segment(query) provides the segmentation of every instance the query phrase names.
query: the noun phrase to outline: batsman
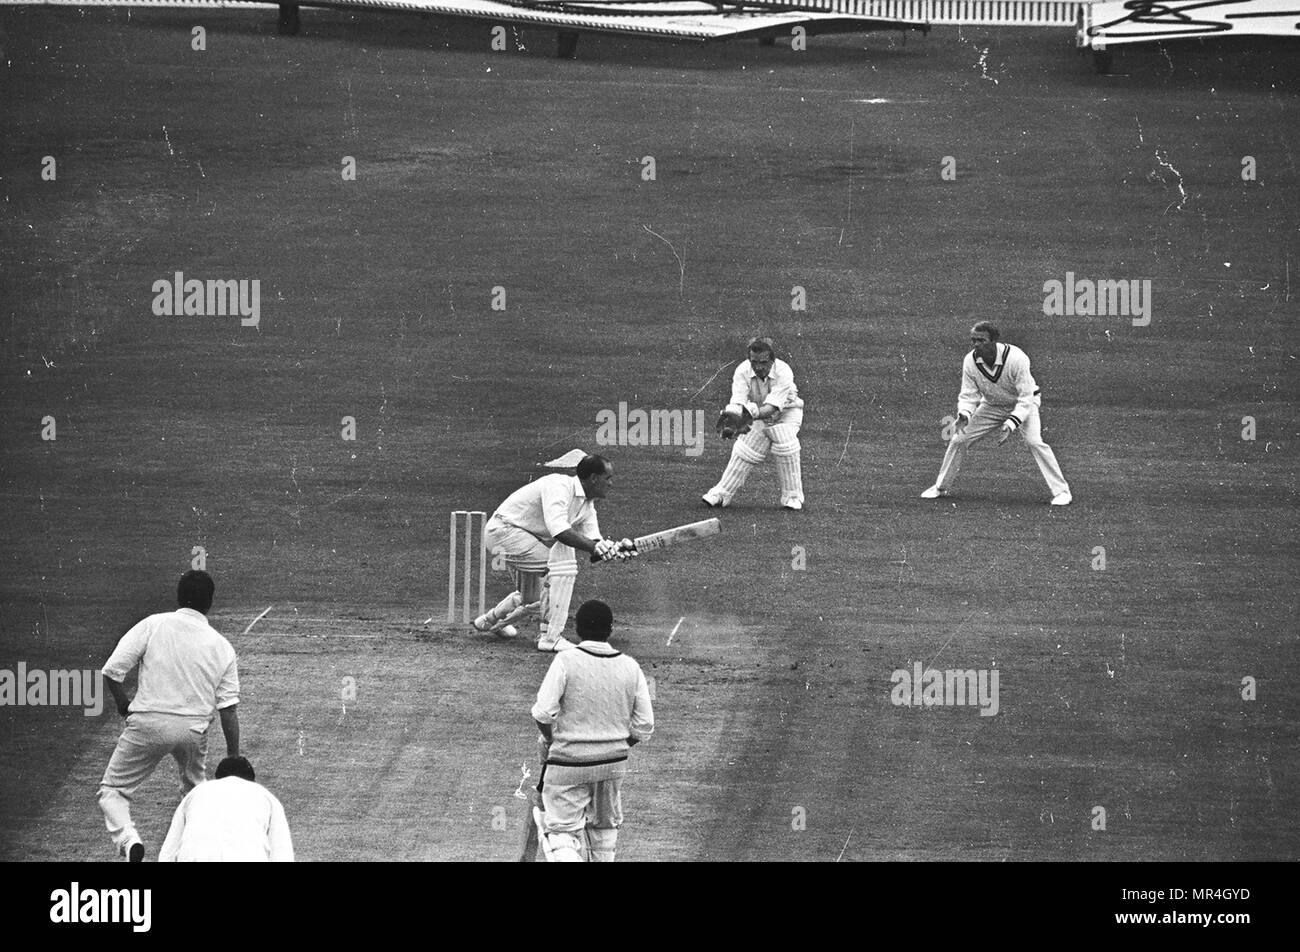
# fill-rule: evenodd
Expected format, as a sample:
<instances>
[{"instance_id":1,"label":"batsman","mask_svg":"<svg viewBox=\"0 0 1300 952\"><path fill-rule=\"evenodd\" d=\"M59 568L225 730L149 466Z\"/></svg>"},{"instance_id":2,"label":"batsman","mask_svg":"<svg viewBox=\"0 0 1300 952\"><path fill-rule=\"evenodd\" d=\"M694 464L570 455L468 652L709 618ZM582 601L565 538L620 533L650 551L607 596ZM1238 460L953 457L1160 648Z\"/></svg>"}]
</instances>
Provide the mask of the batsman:
<instances>
[{"instance_id":1,"label":"batsman","mask_svg":"<svg viewBox=\"0 0 1300 952\"><path fill-rule=\"evenodd\" d=\"M613 464L601 455L587 455L577 463L576 475L549 474L516 490L497 509L487 523L484 538L490 552L502 555L515 587L499 604L473 621L475 629L508 634L507 627L535 616L539 619L538 651L555 652L574 646L563 636L578 569L577 550L590 554L594 561L623 560L637 555L631 539L616 541L603 538L597 521L596 500L607 498L613 483Z\"/></svg>"},{"instance_id":2,"label":"batsman","mask_svg":"<svg viewBox=\"0 0 1300 952\"><path fill-rule=\"evenodd\" d=\"M724 440L736 437L731 457L719 482L701 497L709 507L726 507L744 484L753 467L763 462L769 451L776 462L782 507L789 510L802 510L804 503L801 470L801 445L797 436L802 423L804 402L799 396L791 368L785 361L778 359L771 338L753 338L748 345L748 359L740 363L733 375L731 400L719 417L717 428Z\"/></svg>"}]
</instances>

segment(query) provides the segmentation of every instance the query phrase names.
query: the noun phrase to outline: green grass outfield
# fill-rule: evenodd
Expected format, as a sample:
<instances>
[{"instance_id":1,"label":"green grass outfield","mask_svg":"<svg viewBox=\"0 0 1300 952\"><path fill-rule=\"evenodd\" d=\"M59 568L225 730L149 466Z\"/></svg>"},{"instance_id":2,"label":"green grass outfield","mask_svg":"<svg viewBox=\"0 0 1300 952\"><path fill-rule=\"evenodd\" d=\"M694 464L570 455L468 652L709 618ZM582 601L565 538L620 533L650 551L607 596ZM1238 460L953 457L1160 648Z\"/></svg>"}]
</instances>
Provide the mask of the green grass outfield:
<instances>
[{"instance_id":1,"label":"green grass outfield","mask_svg":"<svg viewBox=\"0 0 1300 952\"><path fill-rule=\"evenodd\" d=\"M596 414L619 406L703 411L710 426L750 334L774 335L806 398L803 514L777 510L774 469L757 471L716 538L579 574L574 604L599 595L616 608L617 640L655 678L657 734L633 755L620 859L1297 859L1296 303L1300 296L1300 109L1280 44L1184 45L1116 53L1115 76L1095 76L1066 31L940 27L925 37L816 37L804 53L746 43L704 47L584 37L576 62L555 61L547 33L520 32L508 53L491 53L487 26L400 16L305 13L302 37L278 38L270 13L0 9L0 266L0 493L0 667L98 668L131 623L172 606L174 581L200 545L218 585L214 622L241 653L243 747L286 809L301 859L514 859L525 811L515 793L535 751L528 710L548 661L525 642L498 642L443 623L449 510L493 508L552 455L595 444ZM0 858L113 859L93 797L120 722L64 708L0 708ZM1028 352L1043 393L1043 427L1074 489L1075 505L1055 510L1023 445L972 450L954 500L920 501L939 465L970 323L987 317ZM719 477L729 446L711 439L700 457L676 447L610 447L618 475L601 526L621 538L705 517L698 495ZM892 706L889 674L914 662L1000 672L1000 711ZM152 282L173 274L261 281L261 321L152 315ZM1151 279L1153 319L1043 316L1043 283L1070 272L1093 279ZM136 819L154 856L176 801L174 767L164 763L141 792ZM194 24L206 25L207 51L189 49ZM807 311L790 310L793 286L806 288ZM341 440L342 417L356 418L357 440Z\"/></svg>"}]
</instances>

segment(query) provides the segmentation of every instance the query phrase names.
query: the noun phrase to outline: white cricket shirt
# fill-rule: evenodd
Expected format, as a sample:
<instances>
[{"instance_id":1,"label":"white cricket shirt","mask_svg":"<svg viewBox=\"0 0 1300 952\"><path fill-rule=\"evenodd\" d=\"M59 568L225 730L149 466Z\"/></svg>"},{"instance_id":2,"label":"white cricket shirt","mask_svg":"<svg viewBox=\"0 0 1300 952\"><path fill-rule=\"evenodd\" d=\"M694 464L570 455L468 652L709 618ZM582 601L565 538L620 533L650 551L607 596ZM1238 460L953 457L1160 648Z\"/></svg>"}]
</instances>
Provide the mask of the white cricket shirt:
<instances>
[{"instance_id":1,"label":"white cricket shirt","mask_svg":"<svg viewBox=\"0 0 1300 952\"><path fill-rule=\"evenodd\" d=\"M548 545L553 543L555 536L570 528L589 539L602 539L598 524L594 500L588 499L578 477L561 474L548 474L513 492L495 511L494 516L508 524L525 530L539 537Z\"/></svg>"},{"instance_id":2,"label":"white cricket shirt","mask_svg":"<svg viewBox=\"0 0 1300 952\"><path fill-rule=\"evenodd\" d=\"M1024 422L1030 410L1041 403L1040 392L1030 371L1030 361L1024 351L1013 345L998 343L994 365L990 367L975 356L973 349L966 354L963 364L963 380L958 402L959 412L972 415L981 402L1009 411L1017 426Z\"/></svg>"},{"instance_id":3,"label":"white cricket shirt","mask_svg":"<svg viewBox=\"0 0 1300 952\"><path fill-rule=\"evenodd\" d=\"M176 811L158 858L159 862L294 862L294 855L290 832L282 806L278 799L261 785L235 776L200 783L184 797Z\"/></svg>"},{"instance_id":4,"label":"white cricket shirt","mask_svg":"<svg viewBox=\"0 0 1300 952\"><path fill-rule=\"evenodd\" d=\"M103 675L121 683L138 662L140 668L137 691L129 706L131 713L151 712L210 718L215 710L238 704L239 692L236 653L230 643L208 624L206 616L193 609L181 608L173 612L151 615L133 626L122 638L102 670Z\"/></svg>"},{"instance_id":5,"label":"white cricket shirt","mask_svg":"<svg viewBox=\"0 0 1300 952\"><path fill-rule=\"evenodd\" d=\"M783 360L775 359L766 379L759 378L753 369L750 360L743 361L734 372L731 400L729 406L747 408L753 417L757 415L762 405L770 404L782 411L789 409L802 409L805 403L799 396L791 367Z\"/></svg>"}]
</instances>

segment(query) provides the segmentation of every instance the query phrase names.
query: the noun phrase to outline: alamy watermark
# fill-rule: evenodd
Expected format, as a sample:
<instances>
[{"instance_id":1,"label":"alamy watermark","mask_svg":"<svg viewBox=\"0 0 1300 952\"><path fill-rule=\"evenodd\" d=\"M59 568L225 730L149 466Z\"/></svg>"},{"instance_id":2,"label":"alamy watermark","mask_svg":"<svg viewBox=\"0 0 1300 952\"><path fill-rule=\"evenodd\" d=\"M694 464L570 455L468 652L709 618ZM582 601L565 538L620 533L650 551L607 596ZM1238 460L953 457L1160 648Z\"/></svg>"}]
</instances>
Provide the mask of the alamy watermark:
<instances>
[{"instance_id":1,"label":"alamy watermark","mask_svg":"<svg viewBox=\"0 0 1300 952\"><path fill-rule=\"evenodd\" d=\"M705 441L705 418L703 410L672 410L629 408L627 402L619 402L617 411L605 408L596 413L597 429L595 439L599 446L686 446L685 455L695 457L703 453Z\"/></svg>"},{"instance_id":2,"label":"alamy watermark","mask_svg":"<svg viewBox=\"0 0 1300 952\"><path fill-rule=\"evenodd\" d=\"M999 671L995 669L940 670L926 667L919 661L913 663L911 671L905 668L895 669L889 678L892 684L891 701L895 706L925 707L946 706L979 706L981 716L995 716L999 710Z\"/></svg>"},{"instance_id":3,"label":"alamy watermark","mask_svg":"<svg viewBox=\"0 0 1300 952\"><path fill-rule=\"evenodd\" d=\"M57 924L113 923L130 924L135 933L150 932L151 925L152 890L148 888L93 889L81 887L78 881L73 881L68 889L56 889L50 893L51 906L49 917L51 922Z\"/></svg>"},{"instance_id":4,"label":"alamy watermark","mask_svg":"<svg viewBox=\"0 0 1300 952\"><path fill-rule=\"evenodd\" d=\"M1143 327L1150 324L1152 299L1151 279L1109 280L1076 279L1074 272L1068 271L1064 282L1054 279L1043 282L1044 295L1043 314L1049 316L1115 316L1130 317L1133 326Z\"/></svg>"},{"instance_id":5,"label":"alamy watermark","mask_svg":"<svg viewBox=\"0 0 1300 952\"><path fill-rule=\"evenodd\" d=\"M0 668L0 706L82 706L86 717L98 716L103 711L103 686L100 672L96 670L57 670L29 669L25 662L19 662L15 670Z\"/></svg>"},{"instance_id":6,"label":"alamy watermark","mask_svg":"<svg viewBox=\"0 0 1300 952\"><path fill-rule=\"evenodd\" d=\"M160 278L153 283L152 290L155 295L151 309L155 316L241 316L241 325L257 327L260 321L260 279L185 279L183 272L177 271L172 279Z\"/></svg>"}]
</instances>

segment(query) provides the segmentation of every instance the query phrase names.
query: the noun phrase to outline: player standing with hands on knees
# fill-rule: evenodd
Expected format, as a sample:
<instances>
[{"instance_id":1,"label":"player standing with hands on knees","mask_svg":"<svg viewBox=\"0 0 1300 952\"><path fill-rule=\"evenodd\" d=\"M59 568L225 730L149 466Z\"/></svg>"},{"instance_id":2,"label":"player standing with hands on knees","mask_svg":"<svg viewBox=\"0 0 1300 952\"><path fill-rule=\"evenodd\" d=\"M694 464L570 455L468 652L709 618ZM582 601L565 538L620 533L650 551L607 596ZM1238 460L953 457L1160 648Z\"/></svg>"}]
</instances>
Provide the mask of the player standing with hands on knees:
<instances>
[{"instance_id":1,"label":"player standing with hands on knees","mask_svg":"<svg viewBox=\"0 0 1300 952\"><path fill-rule=\"evenodd\" d=\"M802 510L805 501L801 476L801 447L798 437L803 418L804 401L800 398L791 368L785 361L778 359L771 338L759 337L751 340L748 346L748 358L739 365L733 375L731 399L720 415L717 428L724 439L736 438L729 462L719 482L702 496L709 507L726 507L744 484L752 468L763 461L770 452L776 462L782 505L787 510Z\"/></svg>"},{"instance_id":2,"label":"player standing with hands on knees","mask_svg":"<svg viewBox=\"0 0 1300 952\"><path fill-rule=\"evenodd\" d=\"M228 641L210 626L206 617L213 601L214 582L205 571L187 571L177 585L177 611L152 615L137 623L123 636L101 672L126 724L100 783L98 799L109 833L119 852L135 863L143 860L144 848L130 816L130 800L164 756L171 755L179 768L182 796L204 781L208 733L214 711L219 714L229 756L239 756L239 726L237 712L239 689L236 653ZM128 699L122 681L139 664L138 688L133 699Z\"/></svg>"},{"instance_id":3,"label":"player standing with hands on knees","mask_svg":"<svg viewBox=\"0 0 1300 952\"><path fill-rule=\"evenodd\" d=\"M972 350L964 357L962 387L959 395L957 423L947 448L936 483L921 494L926 500L948 496L967 448L973 443L995 431L1001 446L1017 430L1031 452L1052 494L1051 505L1062 506L1072 503L1072 495L1051 447L1042 440L1039 413L1041 401L1040 392L1030 371L1030 361L1024 351L1012 345L999 342L999 330L992 322L980 321L971 330Z\"/></svg>"},{"instance_id":4,"label":"player standing with hands on knees","mask_svg":"<svg viewBox=\"0 0 1300 952\"><path fill-rule=\"evenodd\" d=\"M506 629L536 613L540 618L540 633L536 645L539 651L562 651L574 645L563 636L577 573L576 551L582 551L605 561L636 556L630 538L619 542L602 538L594 502L607 496L613 484L613 464L603 456L589 455L578 462L575 476L551 473L513 492L488 519L484 537L491 553L502 553L516 590L472 623L477 630L511 634Z\"/></svg>"},{"instance_id":5,"label":"player standing with hands on knees","mask_svg":"<svg viewBox=\"0 0 1300 952\"><path fill-rule=\"evenodd\" d=\"M550 862L613 862L622 815L621 788L630 748L653 734L654 722L648 683L637 661L608 645L613 619L611 608L601 600L586 601L574 616L580 644L554 659L544 679L531 714L541 734L543 754L544 853Z\"/></svg>"}]
</instances>

